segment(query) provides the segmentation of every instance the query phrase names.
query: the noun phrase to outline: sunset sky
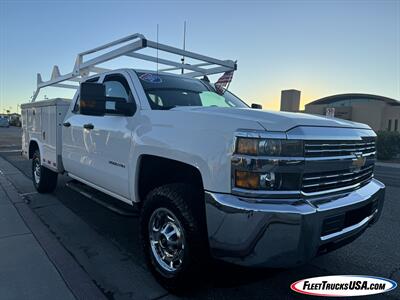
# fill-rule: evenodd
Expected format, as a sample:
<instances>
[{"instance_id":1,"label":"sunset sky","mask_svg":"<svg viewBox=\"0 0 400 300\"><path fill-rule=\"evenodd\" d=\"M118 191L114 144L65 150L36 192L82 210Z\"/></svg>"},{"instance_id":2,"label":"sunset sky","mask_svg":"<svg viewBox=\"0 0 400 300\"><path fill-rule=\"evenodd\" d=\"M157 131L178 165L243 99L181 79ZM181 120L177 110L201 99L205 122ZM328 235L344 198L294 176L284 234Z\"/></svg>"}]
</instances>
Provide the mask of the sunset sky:
<instances>
[{"instance_id":1,"label":"sunset sky","mask_svg":"<svg viewBox=\"0 0 400 300\"><path fill-rule=\"evenodd\" d=\"M149 39L156 40L156 27L159 23L159 41L173 46L182 47L183 21L187 21L186 49L223 59L238 60L238 70L235 74L230 89L248 103L261 103L267 109L279 110L280 90L294 88L302 91L302 104L329 95L349 92L377 94L400 100L400 1L340 1L147 1L143 2L123 1L0 1L0 112L10 108L16 112L17 105L28 101L36 85L36 73L40 71L44 80L49 79L53 65L58 64L62 74L72 71L76 54L112 40L137 32L143 33ZM127 67L144 67L133 60L123 59L105 65L112 68ZM50 97L72 95L68 90L49 88L41 94Z\"/></svg>"}]
</instances>

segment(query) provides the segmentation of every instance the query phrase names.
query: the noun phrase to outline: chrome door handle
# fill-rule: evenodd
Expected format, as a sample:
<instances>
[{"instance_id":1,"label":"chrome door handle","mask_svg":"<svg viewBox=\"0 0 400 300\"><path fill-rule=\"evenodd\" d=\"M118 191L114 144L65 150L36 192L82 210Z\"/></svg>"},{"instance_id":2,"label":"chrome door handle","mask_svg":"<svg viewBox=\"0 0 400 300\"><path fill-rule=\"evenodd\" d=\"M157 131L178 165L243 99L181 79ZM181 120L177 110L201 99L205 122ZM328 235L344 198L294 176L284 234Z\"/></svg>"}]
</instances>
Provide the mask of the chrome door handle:
<instances>
[{"instance_id":1,"label":"chrome door handle","mask_svg":"<svg viewBox=\"0 0 400 300\"><path fill-rule=\"evenodd\" d=\"M90 130L94 129L94 125L90 123L86 124L83 125L83 126L85 129L89 129Z\"/></svg>"}]
</instances>

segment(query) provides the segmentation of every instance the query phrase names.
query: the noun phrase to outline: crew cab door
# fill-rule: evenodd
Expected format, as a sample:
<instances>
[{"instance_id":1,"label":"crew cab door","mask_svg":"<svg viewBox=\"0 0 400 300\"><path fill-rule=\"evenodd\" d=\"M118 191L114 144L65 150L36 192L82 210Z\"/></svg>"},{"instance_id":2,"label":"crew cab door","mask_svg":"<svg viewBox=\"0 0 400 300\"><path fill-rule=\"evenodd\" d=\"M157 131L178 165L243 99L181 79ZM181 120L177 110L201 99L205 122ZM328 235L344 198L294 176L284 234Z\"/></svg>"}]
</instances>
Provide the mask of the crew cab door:
<instances>
[{"instance_id":1,"label":"crew cab door","mask_svg":"<svg viewBox=\"0 0 400 300\"><path fill-rule=\"evenodd\" d=\"M73 130L77 131L79 136L74 145L78 148L72 151L81 152L73 158L80 160L73 163L75 170L69 170L72 174L88 182L117 195L128 199L130 198L129 187L130 183L129 172L129 157L131 146L131 138L136 109L136 103L132 92L132 88L129 84L127 74L122 73L106 74L102 81L105 86L107 100L106 101L106 111L104 115L100 116L83 115L78 113L69 121ZM117 102L124 103L131 106L125 115L123 111L117 109Z\"/></svg>"}]
</instances>

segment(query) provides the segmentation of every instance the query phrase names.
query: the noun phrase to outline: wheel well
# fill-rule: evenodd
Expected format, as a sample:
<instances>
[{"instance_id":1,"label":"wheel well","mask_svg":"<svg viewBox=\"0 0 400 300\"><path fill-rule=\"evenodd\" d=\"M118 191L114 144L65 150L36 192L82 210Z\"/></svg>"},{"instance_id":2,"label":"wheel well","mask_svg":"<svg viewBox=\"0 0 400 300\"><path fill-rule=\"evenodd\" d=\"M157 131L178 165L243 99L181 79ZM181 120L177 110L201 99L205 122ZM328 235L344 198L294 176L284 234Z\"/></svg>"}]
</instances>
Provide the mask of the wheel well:
<instances>
[{"instance_id":1,"label":"wheel well","mask_svg":"<svg viewBox=\"0 0 400 300\"><path fill-rule=\"evenodd\" d=\"M34 152L39 149L38 145L36 141L30 141L29 148L29 159L32 159L33 157Z\"/></svg>"},{"instance_id":2,"label":"wheel well","mask_svg":"<svg viewBox=\"0 0 400 300\"><path fill-rule=\"evenodd\" d=\"M202 193L204 189L201 175L198 169L188 164L173 160L151 155L145 155L141 157L140 161L138 177L138 193L140 201L142 202L150 191L159 186L172 183L187 183L191 184Z\"/></svg>"}]
</instances>

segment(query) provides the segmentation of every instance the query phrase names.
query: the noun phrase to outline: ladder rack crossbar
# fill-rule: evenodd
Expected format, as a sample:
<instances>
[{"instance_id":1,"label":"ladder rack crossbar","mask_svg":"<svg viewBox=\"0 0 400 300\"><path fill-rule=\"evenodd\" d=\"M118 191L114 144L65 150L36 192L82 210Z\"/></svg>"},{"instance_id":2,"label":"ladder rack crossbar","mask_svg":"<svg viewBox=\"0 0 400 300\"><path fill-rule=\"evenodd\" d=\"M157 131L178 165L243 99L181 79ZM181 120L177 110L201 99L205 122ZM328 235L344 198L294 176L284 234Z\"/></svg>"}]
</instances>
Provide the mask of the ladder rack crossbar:
<instances>
[{"instance_id":1,"label":"ladder rack crossbar","mask_svg":"<svg viewBox=\"0 0 400 300\"><path fill-rule=\"evenodd\" d=\"M79 53L78 55L82 56L103 50L132 40L139 39L145 39L145 37L141 34L137 33L119 39L111 42L83 52Z\"/></svg>"},{"instance_id":2,"label":"ladder rack crossbar","mask_svg":"<svg viewBox=\"0 0 400 300\"><path fill-rule=\"evenodd\" d=\"M181 69L182 67L182 63L176 62L172 62L174 61L153 57L153 56L132 52L134 53L129 53L125 55L131 57L153 62L157 62L160 64L175 66L176 69ZM195 66L185 64L184 67L186 69L195 71L202 72L202 69Z\"/></svg>"},{"instance_id":3,"label":"ladder rack crossbar","mask_svg":"<svg viewBox=\"0 0 400 300\"><path fill-rule=\"evenodd\" d=\"M162 69L159 70L165 72L169 71L180 70L182 68L180 63L179 66L175 67L168 68ZM193 68L194 67L199 67L213 65L210 63L200 63L198 64L189 65Z\"/></svg>"}]
</instances>

